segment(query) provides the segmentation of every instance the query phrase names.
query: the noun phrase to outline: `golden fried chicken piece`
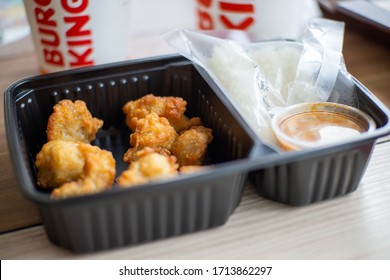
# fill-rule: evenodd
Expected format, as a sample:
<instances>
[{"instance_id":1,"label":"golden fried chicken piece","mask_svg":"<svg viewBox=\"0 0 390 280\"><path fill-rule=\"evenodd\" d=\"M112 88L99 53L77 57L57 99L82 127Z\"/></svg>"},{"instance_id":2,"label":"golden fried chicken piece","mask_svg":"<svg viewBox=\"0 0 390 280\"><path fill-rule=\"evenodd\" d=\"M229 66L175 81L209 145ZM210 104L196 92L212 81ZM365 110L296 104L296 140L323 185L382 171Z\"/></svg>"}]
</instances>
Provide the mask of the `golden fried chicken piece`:
<instances>
[{"instance_id":1,"label":"golden fried chicken piece","mask_svg":"<svg viewBox=\"0 0 390 280\"><path fill-rule=\"evenodd\" d=\"M49 118L47 128L47 140L49 141L57 139L67 140L71 141L89 143L95 139L96 133L103 125L103 121L97 118L93 118L84 101L76 100L74 103L70 100L62 100L53 107L54 112Z\"/></svg>"},{"instance_id":2,"label":"golden fried chicken piece","mask_svg":"<svg viewBox=\"0 0 390 280\"><path fill-rule=\"evenodd\" d=\"M127 170L121 173L117 180L118 187L123 188L145 183L156 180L165 178L169 178L177 175L178 164L176 162L176 158L173 156L167 156L153 151L153 149L146 148L137 152L137 160L132 162Z\"/></svg>"},{"instance_id":3,"label":"golden fried chicken piece","mask_svg":"<svg viewBox=\"0 0 390 280\"><path fill-rule=\"evenodd\" d=\"M115 160L112 153L86 143L61 140L53 140L46 143L38 154L36 160L36 166L38 170L37 176L38 178L38 185L45 188L55 188L50 195L54 198L61 198L84 195L99 192L111 188L114 181L116 172L115 165Z\"/></svg>"},{"instance_id":4,"label":"golden fried chicken piece","mask_svg":"<svg viewBox=\"0 0 390 280\"><path fill-rule=\"evenodd\" d=\"M211 129L200 126L195 126L190 129L183 132L177 137L172 147L171 152L177 159L180 167L188 165L201 165L208 145L212 140L213 138Z\"/></svg>"},{"instance_id":5,"label":"golden fried chicken piece","mask_svg":"<svg viewBox=\"0 0 390 280\"><path fill-rule=\"evenodd\" d=\"M116 173L115 160L111 152L103 150L98 147L83 143L79 143L79 149L85 160L85 164L81 176L75 181L64 184L58 188L54 189L51 194L52 198L64 198L68 197L79 196L101 192L112 188Z\"/></svg>"},{"instance_id":6,"label":"golden fried chicken piece","mask_svg":"<svg viewBox=\"0 0 390 280\"><path fill-rule=\"evenodd\" d=\"M126 125L134 131L136 127L138 120L143 118L147 115L153 112L161 117L165 117L175 129L178 132L185 130L192 126L198 125L202 125L200 118L196 117L189 119L184 115L186 108L187 102L183 99L179 97L160 97L149 94L137 100L127 102L123 107L123 111L126 115Z\"/></svg>"},{"instance_id":7,"label":"golden fried chicken piece","mask_svg":"<svg viewBox=\"0 0 390 280\"><path fill-rule=\"evenodd\" d=\"M81 176L85 162L82 152L78 148L79 144L75 142L60 140L54 140L46 143L37 155L35 163L38 171L37 175L38 185L43 188L55 188L60 186L67 182L69 182L77 179Z\"/></svg>"},{"instance_id":8,"label":"golden fried chicken piece","mask_svg":"<svg viewBox=\"0 0 390 280\"><path fill-rule=\"evenodd\" d=\"M165 149L170 150L177 136L175 129L171 126L167 119L163 117L159 117L156 113L150 113L143 118L138 121L136 127L135 132L130 135L130 144L132 147L125 153L124 160L129 163L133 159L136 157L136 153L146 147L159 147Z\"/></svg>"},{"instance_id":9,"label":"golden fried chicken piece","mask_svg":"<svg viewBox=\"0 0 390 280\"><path fill-rule=\"evenodd\" d=\"M131 148L127 150L123 157L124 162L130 163L138 159L137 153L140 152L133 148ZM171 153L168 149L160 147L146 147L141 150L143 150L148 149L146 150L151 151L168 157L172 154Z\"/></svg>"},{"instance_id":10,"label":"golden fried chicken piece","mask_svg":"<svg viewBox=\"0 0 390 280\"><path fill-rule=\"evenodd\" d=\"M206 169L206 168L210 168L208 166L192 165L187 165L179 168L179 173L182 174L190 174L199 172Z\"/></svg>"}]
</instances>

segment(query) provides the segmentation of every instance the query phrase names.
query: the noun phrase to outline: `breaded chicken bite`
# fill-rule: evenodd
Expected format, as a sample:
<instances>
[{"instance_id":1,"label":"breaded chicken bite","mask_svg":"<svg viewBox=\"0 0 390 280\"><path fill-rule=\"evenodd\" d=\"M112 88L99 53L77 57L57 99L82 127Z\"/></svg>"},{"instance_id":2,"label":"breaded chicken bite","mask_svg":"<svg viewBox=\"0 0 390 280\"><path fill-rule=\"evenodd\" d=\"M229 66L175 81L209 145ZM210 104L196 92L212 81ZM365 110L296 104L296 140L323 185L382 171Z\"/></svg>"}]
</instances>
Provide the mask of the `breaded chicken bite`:
<instances>
[{"instance_id":1,"label":"breaded chicken bite","mask_svg":"<svg viewBox=\"0 0 390 280\"><path fill-rule=\"evenodd\" d=\"M135 158L138 151L146 147L157 148L157 147L165 149L170 150L177 136L175 129L171 126L167 119L163 117L159 117L156 113L150 113L143 118L138 121L135 130L135 132L130 135L130 144L132 147L125 153L124 160L130 164L131 159Z\"/></svg>"},{"instance_id":2,"label":"breaded chicken bite","mask_svg":"<svg viewBox=\"0 0 390 280\"><path fill-rule=\"evenodd\" d=\"M76 100L74 103L70 100L62 100L53 107L54 112L49 118L47 128L47 140L49 141L59 139L77 142L78 141L86 143L89 143L95 139L97 131L103 126L103 121L92 116L84 101Z\"/></svg>"},{"instance_id":3,"label":"breaded chicken bite","mask_svg":"<svg viewBox=\"0 0 390 280\"><path fill-rule=\"evenodd\" d=\"M172 156L167 156L153 151L153 149L146 148L137 152L137 159L130 164L128 170L121 173L117 180L118 187L123 188L145 183L156 180L160 179L173 177L178 174L178 165L176 162L176 158Z\"/></svg>"},{"instance_id":4,"label":"breaded chicken bite","mask_svg":"<svg viewBox=\"0 0 390 280\"><path fill-rule=\"evenodd\" d=\"M35 164L38 171L37 174L37 179L39 187L50 189L58 187L68 182L78 179L82 174L85 163L85 159L82 153L78 148L79 144L75 142L60 140L54 140L46 143L37 155Z\"/></svg>"},{"instance_id":5,"label":"breaded chicken bite","mask_svg":"<svg viewBox=\"0 0 390 280\"><path fill-rule=\"evenodd\" d=\"M189 119L184 114L186 110L187 102L183 99L179 97L159 97L152 94L148 94L139 99L132 101L127 102L123 107L123 111L126 115L126 123L130 129L135 130L137 125L138 120L142 119L147 115L153 112L157 114L158 116L166 118L169 122L175 129L178 132L189 128L189 127L202 124L200 118L197 117Z\"/></svg>"},{"instance_id":6,"label":"breaded chicken bite","mask_svg":"<svg viewBox=\"0 0 390 280\"><path fill-rule=\"evenodd\" d=\"M52 140L45 144L42 149L37 155L35 163L38 171L37 175L38 185L44 188L54 189L50 195L54 198L61 198L84 195L99 192L111 188L116 175L115 160L112 153L86 143L61 140Z\"/></svg>"},{"instance_id":7,"label":"breaded chicken bite","mask_svg":"<svg viewBox=\"0 0 390 280\"><path fill-rule=\"evenodd\" d=\"M131 148L127 150L123 157L124 162L129 163L138 159L138 155L137 155L139 151L133 148ZM146 150L152 152L154 152L168 157L172 154L171 153L168 149L160 147L146 147L141 150Z\"/></svg>"},{"instance_id":8,"label":"breaded chicken bite","mask_svg":"<svg viewBox=\"0 0 390 280\"><path fill-rule=\"evenodd\" d=\"M171 152L177 159L180 167L189 165L191 166L202 165L203 160L209 143L213 140L212 131L210 128L206 128L202 126L195 126L190 129L183 132L177 137L172 147Z\"/></svg>"},{"instance_id":9,"label":"breaded chicken bite","mask_svg":"<svg viewBox=\"0 0 390 280\"><path fill-rule=\"evenodd\" d=\"M183 175L184 174L190 174L197 173L199 172L207 169L211 167L207 166L195 165L186 165L179 168L179 173Z\"/></svg>"},{"instance_id":10,"label":"breaded chicken bite","mask_svg":"<svg viewBox=\"0 0 390 280\"><path fill-rule=\"evenodd\" d=\"M57 199L92 194L104 191L112 188L116 174L115 160L111 152L103 150L98 147L83 143L79 143L78 149L82 154L85 160L85 164L81 176L76 180L62 185L58 188L54 189L51 194L51 197Z\"/></svg>"}]
</instances>

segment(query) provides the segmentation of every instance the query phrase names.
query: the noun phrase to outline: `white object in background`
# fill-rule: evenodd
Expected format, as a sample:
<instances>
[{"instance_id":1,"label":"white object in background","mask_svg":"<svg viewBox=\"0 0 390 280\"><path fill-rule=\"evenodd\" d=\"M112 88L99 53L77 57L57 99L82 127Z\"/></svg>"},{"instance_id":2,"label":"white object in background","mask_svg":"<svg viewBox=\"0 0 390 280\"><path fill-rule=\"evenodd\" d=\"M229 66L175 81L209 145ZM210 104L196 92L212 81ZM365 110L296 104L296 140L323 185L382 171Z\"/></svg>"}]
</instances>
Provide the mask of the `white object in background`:
<instances>
[{"instance_id":1,"label":"white object in background","mask_svg":"<svg viewBox=\"0 0 390 280\"><path fill-rule=\"evenodd\" d=\"M94 65L125 60L129 57L130 39L129 25L130 13L130 0L97 1L85 0L63 0L59 1L49 0L24 0L27 15L30 25L33 39L42 73L53 72L68 69Z\"/></svg>"},{"instance_id":2,"label":"white object in background","mask_svg":"<svg viewBox=\"0 0 390 280\"><path fill-rule=\"evenodd\" d=\"M198 28L202 30L217 30L236 29L246 31L252 35L255 40L280 38L295 39L302 33L309 19L320 16L321 12L316 1L310 0L196 0L197 6Z\"/></svg>"}]
</instances>

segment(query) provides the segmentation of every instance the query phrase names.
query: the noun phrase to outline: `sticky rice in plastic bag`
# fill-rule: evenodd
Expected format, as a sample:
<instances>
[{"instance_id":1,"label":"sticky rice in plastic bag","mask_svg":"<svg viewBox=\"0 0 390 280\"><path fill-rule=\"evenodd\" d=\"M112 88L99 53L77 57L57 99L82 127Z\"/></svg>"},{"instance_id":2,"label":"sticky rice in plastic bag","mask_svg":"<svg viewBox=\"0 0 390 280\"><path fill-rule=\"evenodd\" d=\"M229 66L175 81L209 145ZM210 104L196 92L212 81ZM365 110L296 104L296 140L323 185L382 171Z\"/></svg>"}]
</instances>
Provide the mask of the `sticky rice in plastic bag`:
<instances>
[{"instance_id":1,"label":"sticky rice in plastic bag","mask_svg":"<svg viewBox=\"0 0 390 280\"><path fill-rule=\"evenodd\" d=\"M262 142L276 148L277 144L271 126L271 119L274 113L281 108L303 102L326 101L340 102L351 105L355 105L353 82L346 71L341 51L343 42L344 24L340 22L323 19L313 19L308 24L306 30L297 41L283 40L260 42L254 43L248 42L240 43L235 40L218 38L206 32L183 30L174 31L166 35L166 41L181 54L205 69L208 73L224 91L227 97L248 124L256 133ZM342 87L335 88L336 80L342 80Z\"/></svg>"}]
</instances>

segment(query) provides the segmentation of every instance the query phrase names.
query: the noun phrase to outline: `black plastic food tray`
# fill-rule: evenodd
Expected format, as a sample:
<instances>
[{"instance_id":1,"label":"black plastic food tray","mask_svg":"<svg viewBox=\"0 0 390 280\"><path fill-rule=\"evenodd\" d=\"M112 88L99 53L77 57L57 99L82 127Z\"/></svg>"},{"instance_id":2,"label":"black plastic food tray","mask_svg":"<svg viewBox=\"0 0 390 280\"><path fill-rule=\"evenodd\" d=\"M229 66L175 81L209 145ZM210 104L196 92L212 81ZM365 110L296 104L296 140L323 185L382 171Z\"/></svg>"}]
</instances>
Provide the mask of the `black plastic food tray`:
<instances>
[{"instance_id":1,"label":"black plastic food tray","mask_svg":"<svg viewBox=\"0 0 390 280\"><path fill-rule=\"evenodd\" d=\"M251 132L234 112L227 109L212 89L188 60L178 56L164 56L61 72L22 79L9 86L5 94L5 117L9 148L19 185L24 195L37 204L49 239L56 244L78 252L88 252L141 243L158 239L211 228L224 224L241 200L247 175L242 168L237 168L235 162L241 162L255 154L266 154L272 151L259 144ZM51 199L49 193L39 190L36 183L35 157L46 141L46 126L54 104L63 99L84 100L94 117L104 120L104 125L93 144L112 151L117 163L117 175L128 166L122 161L123 155L128 148L130 131L126 126L122 107L127 101L137 99L149 93L161 96L179 96L187 101L187 117L199 116L206 127L212 128L214 138L208 149L206 157L209 168L197 174L182 175L168 181L151 183L127 189L115 189L94 195L57 200Z\"/></svg>"},{"instance_id":2,"label":"black plastic food tray","mask_svg":"<svg viewBox=\"0 0 390 280\"><path fill-rule=\"evenodd\" d=\"M256 188L259 194L263 197L292 206L303 206L341 196L352 192L356 190L363 176L369 162L375 144L378 138L383 137L390 134L390 110L365 87L357 80L341 70L338 76L329 101L347 103L346 95L351 94L355 100L356 107L368 114L374 119L377 129L372 133L360 135L354 139L346 142L329 146L321 146L314 149L291 152L274 153L265 156L260 155L249 160L245 168L249 173L248 178ZM207 80L218 95L222 92L216 89L222 87L212 79L206 71L200 71L203 77ZM224 102L229 102L225 97Z\"/></svg>"},{"instance_id":3,"label":"black plastic food tray","mask_svg":"<svg viewBox=\"0 0 390 280\"><path fill-rule=\"evenodd\" d=\"M389 110L358 81L354 80L354 88L360 109L366 112L376 121L377 129L372 133L364 135L346 143L303 151L279 153L263 145L225 96L222 88L202 69L181 56L172 55L98 66L23 79L12 84L7 90L5 96L6 127L10 152L20 188L25 195L37 204L49 239L58 245L80 252L87 252L140 243L215 227L224 224L241 200L247 179L256 187L260 195L275 201L295 206L303 206L341 196L356 190L368 164L374 146L378 138L390 134ZM214 139L208 150L206 162L214 167L200 173L178 177L168 181L151 183L125 190L117 189L89 196L59 200L50 199L49 194L39 190L36 184L35 156L46 141L45 127L53 106L61 99L84 100L93 115L104 120L104 127L93 144L112 151L117 161L118 174L128 166L122 162L123 154L129 146L129 134L121 108L125 102L136 99L148 93L163 96L171 95L183 97L188 103L187 116L199 116L207 127L212 128ZM335 87L336 91L344 89L343 79L339 79Z\"/></svg>"}]
</instances>

